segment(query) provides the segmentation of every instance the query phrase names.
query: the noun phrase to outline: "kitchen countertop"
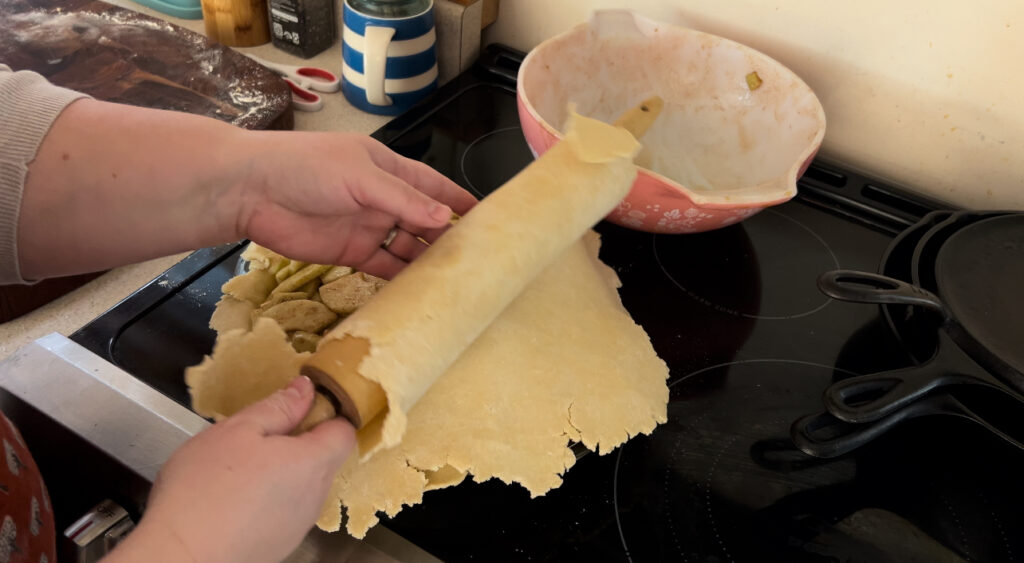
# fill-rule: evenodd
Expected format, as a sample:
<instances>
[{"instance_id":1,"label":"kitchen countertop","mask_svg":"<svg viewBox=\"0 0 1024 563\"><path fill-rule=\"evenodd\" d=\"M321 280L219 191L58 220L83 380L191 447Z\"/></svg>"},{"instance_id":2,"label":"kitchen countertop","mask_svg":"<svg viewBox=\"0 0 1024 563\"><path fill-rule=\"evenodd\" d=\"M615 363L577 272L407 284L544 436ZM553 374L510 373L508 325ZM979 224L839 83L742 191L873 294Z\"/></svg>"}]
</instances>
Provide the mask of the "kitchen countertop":
<instances>
[{"instance_id":1,"label":"kitchen countertop","mask_svg":"<svg viewBox=\"0 0 1024 563\"><path fill-rule=\"evenodd\" d=\"M5 358L19 348L40 337L53 332L68 335L93 319L182 259L187 252L114 269L72 292L28 314L0 325L0 359ZM340 93L325 95L325 107L319 112L295 112L295 129L310 131L348 131L369 134L387 122L390 118L364 113L351 106ZM341 51L339 38L335 45L311 59L301 59L274 48L270 43L252 48L238 49L275 62L320 66L340 73ZM200 34L204 32L202 20L186 20L174 18L127 0L105 0L110 3L163 19Z\"/></svg>"}]
</instances>

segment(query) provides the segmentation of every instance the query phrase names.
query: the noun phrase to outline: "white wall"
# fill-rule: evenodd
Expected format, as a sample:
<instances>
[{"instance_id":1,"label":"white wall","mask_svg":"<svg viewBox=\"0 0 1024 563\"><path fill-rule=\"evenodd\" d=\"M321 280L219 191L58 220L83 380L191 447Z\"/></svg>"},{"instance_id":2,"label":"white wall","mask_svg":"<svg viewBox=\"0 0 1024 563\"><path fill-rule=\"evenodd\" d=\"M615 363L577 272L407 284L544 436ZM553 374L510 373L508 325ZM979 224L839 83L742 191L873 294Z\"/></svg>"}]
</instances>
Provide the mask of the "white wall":
<instances>
[{"instance_id":1,"label":"white wall","mask_svg":"<svg viewBox=\"0 0 1024 563\"><path fill-rule=\"evenodd\" d=\"M959 205L976 208L1024 208L1024 0L857 0L844 2L829 0L630 0L502 0L498 21L486 30L485 41L504 43L523 50L584 20L593 8L631 8L649 17L720 35L752 46L788 65L814 89L824 105L829 126L821 156L841 161L872 174Z\"/></svg>"}]
</instances>

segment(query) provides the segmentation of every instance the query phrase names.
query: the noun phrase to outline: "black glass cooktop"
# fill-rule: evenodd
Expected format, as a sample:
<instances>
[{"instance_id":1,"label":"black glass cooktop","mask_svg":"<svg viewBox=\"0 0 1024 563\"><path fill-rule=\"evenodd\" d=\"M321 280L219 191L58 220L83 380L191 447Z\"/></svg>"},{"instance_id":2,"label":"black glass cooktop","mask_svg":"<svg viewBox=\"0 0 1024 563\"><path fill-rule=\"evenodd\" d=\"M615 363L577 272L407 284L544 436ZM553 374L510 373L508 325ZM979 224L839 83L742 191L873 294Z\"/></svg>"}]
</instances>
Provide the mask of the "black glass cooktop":
<instances>
[{"instance_id":1,"label":"black glass cooktop","mask_svg":"<svg viewBox=\"0 0 1024 563\"><path fill-rule=\"evenodd\" d=\"M601 223L602 259L620 273L622 301L671 368L669 423L607 455L585 454L567 474L562 487L534 500L519 486L469 483L425 494L423 504L406 509L383 524L444 560L663 561L1009 561L1024 555L1022 525L1024 454L966 422L937 416L911 421L851 454L831 460L812 459L796 450L788 438L790 423L801 415L821 410L821 390L837 379L911 364L875 307L830 301L817 290L814 279L823 271L844 268L874 271L892 237L937 205L834 166L816 163L801 182L798 198L722 230L690 235L652 235ZM519 54L492 47L477 67L374 135L398 152L427 163L483 198L533 159L517 124L514 77ZM182 370L210 351L215 335L206 326L222 285L234 273L242 243L198 251L71 337L187 406Z\"/></svg>"}]
</instances>

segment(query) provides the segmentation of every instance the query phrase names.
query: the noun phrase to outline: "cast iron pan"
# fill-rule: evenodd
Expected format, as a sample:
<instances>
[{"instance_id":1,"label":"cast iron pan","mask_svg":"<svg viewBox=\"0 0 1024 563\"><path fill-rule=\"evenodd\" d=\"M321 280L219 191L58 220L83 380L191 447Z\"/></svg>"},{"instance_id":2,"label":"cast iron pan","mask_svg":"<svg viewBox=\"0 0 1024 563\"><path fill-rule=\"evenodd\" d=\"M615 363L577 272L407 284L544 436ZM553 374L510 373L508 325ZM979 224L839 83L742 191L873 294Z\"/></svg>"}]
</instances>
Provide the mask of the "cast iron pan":
<instances>
[{"instance_id":1,"label":"cast iron pan","mask_svg":"<svg viewBox=\"0 0 1024 563\"><path fill-rule=\"evenodd\" d=\"M840 300L885 304L901 304L931 310L941 315L941 329L938 334L938 350L932 358L920 366L848 379L834 384L825 391L826 408L835 416L849 422L867 422L880 419L911 403L936 388L956 384L981 385L1024 401L1018 392L1024 389L1024 347L1021 339L1024 334L1024 292L1024 215L1014 214L984 219L964 227L949 237L939 251L935 266L936 285L941 298L926 290L899 280L871 273L841 270L824 273L819 279L819 286L827 295Z\"/></svg>"},{"instance_id":2,"label":"cast iron pan","mask_svg":"<svg viewBox=\"0 0 1024 563\"><path fill-rule=\"evenodd\" d=\"M790 432L792 443L805 453L820 458L830 458L840 456L864 445L908 419L933 414L945 414L952 409L928 408L945 406L932 401L913 403L914 410L909 412L900 411L873 423L855 424L839 420L827 412L807 415L794 422ZM891 330L915 364L924 363L935 354L937 334L934 315L908 305L894 304L881 304L880 309ZM896 236L883 254L879 270L884 275L905 281L913 279L912 265L915 249L929 230L949 218L954 213L945 209L929 213L918 222Z\"/></svg>"},{"instance_id":3,"label":"cast iron pan","mask_svg":"<svg viewBox=\"0 0 1024 563\"><path fill-rule=\"evenodd\" d=\"M800 450L810 455L821 458L831 458L845 454L866 444L904 422L918 417L936 415L949 415L961 417L978 424L1018 448L1024 449L1024 417L1020 416L1022 406L1009 395L989 394L973 392L966 388L950 388L945 392L932 393L878 420L862 424L855 424L840 420L826 412L807 415L797 420L791 427L791 440Z\"/></svg>"},{"instance_id":4,"label":"cast iron pan","mask_svg":"<svg viewBox=\"0 0 1024 563\"><path fill-rule=\"evenodd\" d=\"M791 428L791 439L798 448L809 455L827 458L839 456L860 447L905 421L922 416L941 414L959 416L974 422L1019 448L1024 448L1024 418L1019 416L1020 407L1017 395L1012 393L990 393L982 386L972 387L962 385L947 387L875 421L863 424L854 424L840 420L827 412L808 415L794 422ZM988 213L937 211L930 213L895 238L884 254L880 270L885 275L903 280L920 279L918 269L934 270L934 263L922 263L936 259L937 251L920 251L923 245L938 246L958 228L982 219L1007 214L1003 212ZM881 304L880 308L892 329L916 362L926 362L935 354L937 337L934 318L912 306L900 304Z\"/></svg>"},{"instance_id":5,"label":"cast iron pan","mask_svg":"<svg viewBox=\"0 0 1024 563\"><path fill-rule=\"evenodd\" d=\"M946 216L944 220L937 222L925 232L913 250L911 260L911 278L893 276L901 279L911 281L914 285L933 292L937 292L937 283L935 269L939 251L948 238L966 226L984 219L1009 214L1004 211L991 211L987 212L969 211L961 211Z\"/></svg>"},{"instance_id":6,"label":"cast iron pan","mask_svg":"<svg viewBox=\"0 0 1024 563\"><path fill-rule=\"evenodd\" d=\"M936 316L928 311L918 309L910 305L890 304L883 304L879 306L883 316L895 337L916 364L926 363L936 352ZM918 222L895 237L883 254L879 270L882 275L905 281L911 281L917 277L917 273L913 271L918 265L913 260L916 249L930 230L950 217L955 212L947 210L930 212ZM934 270L934 262L926 266Z\"/></svg>"}]
</instances>

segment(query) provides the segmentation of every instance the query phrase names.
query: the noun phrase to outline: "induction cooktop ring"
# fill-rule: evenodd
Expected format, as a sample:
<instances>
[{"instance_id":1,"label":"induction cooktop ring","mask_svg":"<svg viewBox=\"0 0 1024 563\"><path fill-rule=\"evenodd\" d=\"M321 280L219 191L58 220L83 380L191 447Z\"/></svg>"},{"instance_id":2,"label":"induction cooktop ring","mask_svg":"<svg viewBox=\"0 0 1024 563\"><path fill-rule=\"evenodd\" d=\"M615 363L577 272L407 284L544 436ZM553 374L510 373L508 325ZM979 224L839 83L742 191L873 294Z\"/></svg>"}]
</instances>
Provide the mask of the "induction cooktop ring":
<instances>
[{"instance_id":1,"label":"induction cooktop ring","mask_svg":"<svg viewBox=\"0 0 1024 563\"><path fill-rule=\"evenodd\" d=\"M707 373L732 366L759 364L792 364L820 369L847 377L852 377L860 374L834 366L813 362L781 358L765 358L725 362L702 368L667 384L670 389L681 383ZM711 527L714 539L726 561L735 561L719 529L712 512L711 490L711 480L723 455L740 437L734 435L717 449L714 459L704 478L703 489L707 511L706 518ZM617 452L612 481L612 498L616 524L622 546L628 561L632 563L633 559L622 523L622 515L620 510L619 487L620 468L624 452L629 443L620 447ZM677 555L683 555L682 546L675 532L675 526L670 526L669 529L677 549ZM696 426L710 414L711 410L706 410L690 421L691 425ZM788 426L790 418L783 416L777 421L784 426ZM668 487L668 473L666 472L665 486ZM670 522L672 517L670 512L667 517Z\"/></svg>"},{"instance_id":2,"label":"induction cooktop ring","mask_svg":"<svg viewBox=\"0 0 1024 563\"><path fill-rule=\"evenodd\" d=\"M501 174L495 179L497 184L486 190L481 188L478 181L474 181L469 171L467 171L467 160L470 154L475 150L479 149L482 144L495 140L496 136L503 136L510 132L519 132L521 137L521 128L518 126L510 126L487 132L473 140L464 150L460 159L460 171L469 189L477 196L482 198L511 178L519 169L517 165L514 172L511 170L507 171L513 175ZM484 158L482 162L489 162L493 172L494 161ZM506 159L510 162L519 162L518 159ZM521 141L524 146L526 141Z\"/></svg>"},{"instance_id":3,"label":"induction cooktop ring","mask_svg":"<svg viewBox=\"0 0 1024 563\"><path fill-rule=\"evenodd\" d=\"M711 308L734 316L767 320L789 320L813 315L826 307L833 301L816 288L816 278L822 272L840 268L839 260L830 245L815 231L797 219L774 209L767 209L742 223L714 231L684 235L652 235L652 249L656 263L668 279L691 298ZM767 269L752 273L774 275L765 281L769 289L757 295L743 295L743 291L708 296L718 291L724 291L723 286L707 287L689 287L695 281L686 279L692 268L704 268L714 265L724 268L755 265L763 261ZM806 259L810 252L818 255L810 263L802 262L794 266L806 270L795 276L787 274L785 278L778 279L779 261L792 259L797 256ZM767 235L789 237L783 239L791 245L794 239L806 241L805 252L795 254L788 244L783 255L775 255L783 246L769 244L765 239ZM789 294L784 303L765 303L764 300L776 300L784 292L775 291L781 287L790 288L794 282L801 284L804 288L796 294ZM691 245L690 241L722 240L731 237L732 246L722 251L713 246ZM695 259L688 255L673 261L667 253L685 246L691 252L695 250L706 253ZM678 248L668 247L659 251L658 240L673 240ZM755 286L744 282L740 289L753 292ZM775 221L774 225L762 225L767 221ZM788 229L790 233L779 233Z\"/></svg>"}]
</instances>

